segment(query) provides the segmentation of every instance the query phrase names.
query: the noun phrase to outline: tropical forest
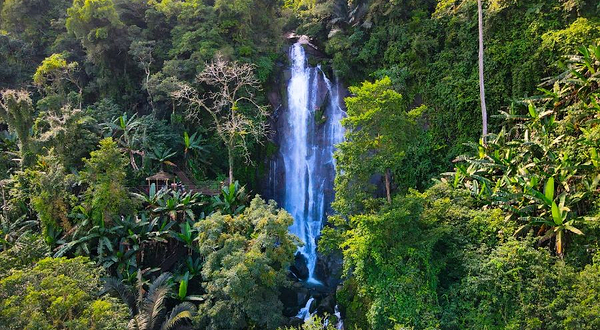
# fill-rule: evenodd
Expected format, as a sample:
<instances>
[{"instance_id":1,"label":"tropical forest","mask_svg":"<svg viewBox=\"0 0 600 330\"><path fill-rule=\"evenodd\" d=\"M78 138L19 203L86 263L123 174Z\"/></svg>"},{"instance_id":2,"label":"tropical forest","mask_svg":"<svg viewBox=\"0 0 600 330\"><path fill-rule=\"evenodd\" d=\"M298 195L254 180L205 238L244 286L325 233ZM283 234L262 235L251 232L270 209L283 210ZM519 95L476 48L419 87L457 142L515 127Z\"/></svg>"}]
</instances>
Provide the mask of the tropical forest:
<instances>
[{"instance_id":1,"label":"tropical forest","mask_svg":"<svg viewBox=\"0 0 600 330\"><path fill-rule=\"evenodd\" d=\"M511 329L515 330L600 329L600 2L596 0L0 0L0 330L330 330Z\"/></svg>"}]
</instances>

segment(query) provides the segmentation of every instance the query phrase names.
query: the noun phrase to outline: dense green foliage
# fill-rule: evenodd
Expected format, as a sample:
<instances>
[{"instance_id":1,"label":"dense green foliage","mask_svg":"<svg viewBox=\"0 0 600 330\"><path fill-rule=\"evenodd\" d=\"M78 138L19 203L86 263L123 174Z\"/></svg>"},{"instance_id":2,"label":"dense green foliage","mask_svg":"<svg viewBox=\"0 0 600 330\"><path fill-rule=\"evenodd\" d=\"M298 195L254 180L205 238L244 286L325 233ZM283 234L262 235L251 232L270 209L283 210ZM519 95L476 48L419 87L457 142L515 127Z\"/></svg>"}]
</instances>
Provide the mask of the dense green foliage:
<instances>
[{"instance_id":1,"label":"dense green foliage","mask_svg":"<svg viewBox=\"0 0 600 330\"><path fill-rule=\"evenodd\" d=\"M260 197L255 197L248 208L241 214L234 216L216 213L197 224L200 253L206 260L201 274L206 281L205 287L207 303L202 305L199 312L199 322L203 329L242 329L257 327L263 329L274 329L283 324L284 320L280 313L284 306L279 300L279 288L283 285L288 285L287 273L296 249L295 240L288 232L288 228L293 222L291 216L283 210L277 210L274 203L266 204Z\"/></svg>"},{"instance_id":2,"label":"dense green foliage","mask_svg":"<svg viewBox=\"0 0 600 330\"><path fill-rule=\"evenodd\" d=\"M568 234L583 235L578 224L586 221L584 217L595 208L598 195L596 188L600 180L596 151L599 146L597 121L599 108L597 73L600 66L600 47L580 48L581 55L570 58L569 68L563 77L549 81L550 90L540 89L546 94L528 102L528 113L522 116L515 108L501 114L506 118L502 130L496 135L491 136L487 145L478 147L478 156L465 159L467 163L458 165L454 185L462 185L487 203L497 203L507 211L512 219L522 223L521 232L531 229L544 233L539 243L552 239L559 255L563 255Z\"/></svg>"},{"instance_id":3,"label":"dense green foliage","mask_svg":"<svg viewBox=\"0 0 600 330\"><path fill-rule=\"evenodd\" d=\"M383 169L374 167L359 176L352 172L363 168L364 158L352 157L358 149L362 155L377 155L378 145L367 145L356 137L355 114L356 99L369 99L363 89L353 89L357 96L347 99L349 116L345 123L352 130L339 151L338 160L345 162L335 186L343 191L334 205L342 212L332 220L335 227L325 229L322 249L341 249L344 256L345 273L348 278L338 296L347 309L347 324L365 329L388 329L396 325L418 328L559 329L569 328L594 329L598 314L597 295L598 215L598 195L597 138L599 49L580 47L580 55L570 57L564 74L547 81L552 89L539 88L545 94L514 105L509 112L502 112L503 122L500 132L489 136L487 144L472 144L475 153L459 157L455 172L444 174L441 182L422 193L398 191L397 197L386 203L364 189ZM366 208L352 210L344 199L357 193L372 199ZM369 131L376 136L385 136L385 125L378 125ZM362 105L363 111L378 109L367 103ZM341 179L346 177L352 178L356 184Z\"/></svg>"},{"instance_id":4,"label":"dense green foliage","mask_svg":"<svg viewBox=\"0 0 600 330\"><path fill-rule=\"evenodd\" d=\"M126 307L113 299L98 299L96 295L100 288L100 270L85 258L79 257L72 259L61 258L57 259L48 258L38 261L35 266L13 271L0 281L0 296L2 302L0 308L0 324L7 329L109 329L124 328L126 324Z\"/></svg>"},{"instance_id":5,"label":"dense green foliage","mask_svg":"<svg viewBox=\"0 0 600 330\"><path fill-rule=\"evenodd\" d=\"M298 242L287 230L293 219L273 204L255 196L274 149L267 123L278 120L279 95L287 76L286 37L309 36L313 64L319 62L323 71L349 86L346 99L346 140L337 147L334 211L318 242L323 262L334 266L336 256L343 259L342 281L335 296L347 329L598 329L600 317L600 230L599 221L600 145L600 4L577 0L483 0L485 83L491 134L482 140L477 60L477 0L48 0L0 0L0 329L275 329L292 325L291 310L283 301L302 300L289 272ZM336 319L319 304L319 313L303 329L332 328ZM298 297L283 297L292 290Z\"/></svg>"},{"instance_id":6,"label":"dense green foliage","mask_svg":"<svg viewBox=\"0 0 600 330\"><path fill-rule=\"evenodd\" d=\"M446 185L440 184L422 194L413 191L405 196L397 196L389 206L385 206L375 213L351 216L348 223L339 218L336 223L343 232L337 239L339 246L343 248L346 275L353 275L344 285L340 298L347 307L347 323L366 329L388 329L397 324L419 328L436 328L442 325L438 317L447 308L441 299L446 288L463 275L463 264L476 253L482 253L498 242L497 233L502 223L502 212L494 209L481 211L473 209L474 203L468 193L453 191Z\"/></svg>"},{"instance_id":7,"label":"dense green foliage","mask_svg":"<svg viewBox=\"0 0 600 330\"><path fill-rule=\"evenodd\" d=\"M408 104L427 104L425 113L433 140L430 144L442 150L446 162L464 151L462 144L476 139L480 130L479 99L477 61L477 0L449 1L442 0L414 1L400 0L396 1L374 0L368 1L318 0L313 2L295 1L301 9L302 24L298 30L316 38L333 59L333 67L341 77L354 83L373 77L389 76ZM553 64L564 55L575 53L577 47L598 42L600 35L598 16L600 10L594 2L546 0L524 1L490 0L484 2L485 76L488 108L495 114L512 100L535 94L536 86L541 79L557 72Z\"/></svg>"}]
</instances>

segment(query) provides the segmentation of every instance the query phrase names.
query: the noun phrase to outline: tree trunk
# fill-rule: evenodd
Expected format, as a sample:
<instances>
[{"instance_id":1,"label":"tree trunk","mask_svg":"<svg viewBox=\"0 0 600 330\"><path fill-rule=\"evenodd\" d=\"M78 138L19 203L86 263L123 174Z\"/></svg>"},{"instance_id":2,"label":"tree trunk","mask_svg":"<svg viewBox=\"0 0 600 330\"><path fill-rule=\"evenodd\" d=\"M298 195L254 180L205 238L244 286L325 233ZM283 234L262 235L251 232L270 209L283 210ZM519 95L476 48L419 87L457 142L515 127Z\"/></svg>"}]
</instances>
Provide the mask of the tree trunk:
<instances>
[{"instance_id":1,"label":"tree trunk","mask_svg":"<svg viewBox=\"0 0 600 330\"><path fill-rule=\"evenodd\" d=\"M234 179L233 174L233 151L231 147L229 148L228 149L228 154L229 172L229 184L232 184Z\"/></svg>"},{"instance_id":2,"label":"tree trunk","mask_svg":"<svg viewBox=\"0 0 600 330\"><path fill-rule=\"evenodd\" d=\"M388 203L390 203L392 202L391 195L391 173L389 169L386 169L385 175L385 179L386 195Z\"/></svg>"},{"instance_id":3,"label":"tree trunk","mask_svg":"<svg viewBox=\"0 0 600 330\"><path fill-rule=\"evenodd\" d=\"M480 95L482 118L482 140L485 146L486 141L486 137L488 133L487 128L487 112L485 98L484 73L484 58L483 35L483 29L482 6L482 0L478 0L478 13L479 47L479 75Z\"/></svg>"}]
</instances>

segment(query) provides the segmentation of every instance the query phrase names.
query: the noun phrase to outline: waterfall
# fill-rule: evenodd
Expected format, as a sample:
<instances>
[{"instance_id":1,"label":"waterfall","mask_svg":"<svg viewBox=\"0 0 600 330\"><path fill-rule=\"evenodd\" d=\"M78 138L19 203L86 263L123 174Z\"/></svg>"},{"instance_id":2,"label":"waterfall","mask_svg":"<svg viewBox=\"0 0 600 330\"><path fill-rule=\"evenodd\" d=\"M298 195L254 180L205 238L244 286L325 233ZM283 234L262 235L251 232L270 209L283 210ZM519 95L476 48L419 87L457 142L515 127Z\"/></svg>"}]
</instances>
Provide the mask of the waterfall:
<instances>
[{"instance_id":1,"label":"waterfall","mask_svg":"<svg viewBox=\"0 0 600 330\"><path fill-rule=\"evenodd\" d=\"M314 300L315 300L312 296L307 302L305 306L299 312L296 317L306 322L313 314L311 314L310 309Z\"/></svg>"},{"instance_id":2,"label":"waterfall","mask_svg":"<svg viewBox=\"0 0 600 330\"><path fill-rule=\"evenodd\" d=\"M290 47L291 75L287 87L287 110L278 126L278 133L280 142L279 161L284 162L282 167L275 160L271 165L270 180L284 182L275 182L271 184L280 188L273 188L275 198L294 218L294 224L288 229L303 241L304 245L297 250L305 259L308 270L308 283L320 283L315 276L317 261L317 240L319 236L334 196L333 189L333 181L335 177L335 163L333 157L335 145L343 141L344 131L340 121L346 115L340 105L339 86L328 79L320 67L309 67L307 56L303 47L299 42ZM277 175L277 171L283 171L284 175Z\"/></svg>"}]
</instances>

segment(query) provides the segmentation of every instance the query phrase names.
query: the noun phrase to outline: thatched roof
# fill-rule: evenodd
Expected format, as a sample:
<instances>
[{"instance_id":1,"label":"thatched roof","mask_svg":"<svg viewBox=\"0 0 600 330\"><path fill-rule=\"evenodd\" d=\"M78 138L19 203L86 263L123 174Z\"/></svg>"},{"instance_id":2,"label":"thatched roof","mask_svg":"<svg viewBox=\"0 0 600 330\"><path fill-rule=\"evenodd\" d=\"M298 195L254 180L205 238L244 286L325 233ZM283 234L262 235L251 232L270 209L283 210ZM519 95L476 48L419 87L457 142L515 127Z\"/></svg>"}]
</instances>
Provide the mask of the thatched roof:
<instances>
[{"instance_id":1,"label":"thatched roof","mask_svg":"<svg viewBox=\"0 0 600 330\"><path fill-rule=\"evenodd\" d=\"M154 175L146 178L146 180L151 181L169 181L173 180L174 176L161 170L162 171L160 171Z\"/></svg>"}]
</instances>

